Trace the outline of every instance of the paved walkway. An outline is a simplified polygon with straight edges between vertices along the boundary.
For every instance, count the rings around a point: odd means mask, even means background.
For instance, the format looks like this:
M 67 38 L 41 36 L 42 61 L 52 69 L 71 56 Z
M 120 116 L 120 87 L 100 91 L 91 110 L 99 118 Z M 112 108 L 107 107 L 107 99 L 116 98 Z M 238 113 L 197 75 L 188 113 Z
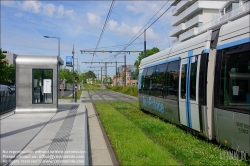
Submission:
M 105 141 L 104 136 L 94 110 L 92 103 L 89 102 L 81 103 L 79 99 L 76 104 L 73 100 L 59 100 L 59 109 L 58 113 L 20 114 L 10 114 L 6 116 L 1 116 L 1 165 L 113 165 L 110 153 Z

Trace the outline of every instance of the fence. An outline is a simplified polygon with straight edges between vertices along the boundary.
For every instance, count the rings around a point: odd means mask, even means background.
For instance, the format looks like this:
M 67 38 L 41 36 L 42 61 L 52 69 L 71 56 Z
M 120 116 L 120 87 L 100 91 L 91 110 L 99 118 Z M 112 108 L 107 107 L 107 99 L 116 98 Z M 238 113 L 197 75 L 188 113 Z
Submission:
M 15 94 L 5 95 L 5 93 L 0 92 L 0 114 L 3 114 L 16 108 L 16 98 Z

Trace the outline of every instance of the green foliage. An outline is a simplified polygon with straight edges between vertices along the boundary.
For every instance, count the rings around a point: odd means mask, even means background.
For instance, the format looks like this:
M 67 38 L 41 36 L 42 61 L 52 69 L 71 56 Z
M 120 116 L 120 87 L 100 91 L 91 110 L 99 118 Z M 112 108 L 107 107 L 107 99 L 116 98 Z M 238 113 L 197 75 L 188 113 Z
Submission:
M 114 87 L 110 86 L 107 86 L 107 90 L 108 89 L 118 92 L 126 94 L 131 96 L 138 97 L 138 88 L 134 86 L 125 86 L 127 87 L 119 86 L 112 86 Z
M 103 79 L 103 84 L 108 84 L 108 85 L 112 84 L 112 78 L 111 77 L 107 77 L 107 81 L 106 79 Z
M 139 53 L 139 55 L 137 59 L 134 64 L 134 65 L 136 68 L 136 72 L 135 73 L 138 78 L 139 72 L 139 66 L 141 62 L 141 61 L 144 57 L 144 52 L 140 52 L 142 53 Z M 146 57 L 150 56 L 160 51 L 159 48 L 155 47 L 151 48 L 153 49 L 147 49 L 146 52 Z
M 87 79 L 88 78 L 96 78 L 96 76 L 94 72 L 93 71 L 89 71 L 85 73 Z
M 75 83 L 81 83 L 83 81 L 83 77 L 80 75 L 75 71 L 73 72 L 68 69 L 62 68 L 61 66 L 60 71 L 60 80 L 64 80 L 65 78 L 66 82 L 66 83 L 73 84 L 74 80 L 74 78 L 75 80 L 76 78 Z
M 0 83 L 6 84 L 15 83 L 15 65 L 12 65 L 8 66 L 7 62 L 5 60 L 6 56 L 3 53 L 1 48 L 0 50 Z

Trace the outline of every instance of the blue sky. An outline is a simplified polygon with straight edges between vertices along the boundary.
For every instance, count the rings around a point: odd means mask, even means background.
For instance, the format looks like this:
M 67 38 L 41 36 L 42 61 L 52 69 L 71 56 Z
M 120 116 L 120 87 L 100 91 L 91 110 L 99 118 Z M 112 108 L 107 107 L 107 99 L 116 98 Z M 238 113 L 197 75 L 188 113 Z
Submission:
M 26 55 L 58 55 L 58 39 L 46 38 L 42 36 L 51 36 L 60 38 L 60 56 L 66 62 L 66 56 L 71 56 L 74 43 L 75 57 L 78 61 L 82 72 L 88 70 L 99 70 L 99 67 L 93 68 L 88 68 L 90 64 L 81 63 L 87 61 L 118 61 L 123 62 L 124 58 L 121 54 L 115 57 L 116 53 L 97 53 L 97 57 L 87 53 L 81 55 L 80 50 L 88 49 L 92 49 L 96 47 L 98 41 L 112 1 L 23 1 L 1 1 L 1 49 L 17 54 Z M 97 50 L 119 50 L 123 49 L 125 44 L 128 44 L 131 40 L 150 19 L 167 1 L 115 1 L 115 3 L 107 25 Z M 171 24 L 171 16 L 172 8 L 166 13 L 152 26 L 147 31 L 147 48 L 157 47 L 161 50 L 168 48 L 171 44 L 171 38 L 169 38 L 169 31 L 172 29 Z M 127 50 L 143 50 L 143 36 L 142 34 Z M 137 58 L 138 53 L 127 55 L 127 64 L 133 64 Z M 169 1 L 164 7 L 151 22 L 152 22 L 169 7 Z M 108 67 L 108 75 L 114 75 L 116 70 L 112 67 Z M 101 47 L 117 46 L 112 48 L 103 48 Z M 95 67 L 100 65 L 91 65 Z

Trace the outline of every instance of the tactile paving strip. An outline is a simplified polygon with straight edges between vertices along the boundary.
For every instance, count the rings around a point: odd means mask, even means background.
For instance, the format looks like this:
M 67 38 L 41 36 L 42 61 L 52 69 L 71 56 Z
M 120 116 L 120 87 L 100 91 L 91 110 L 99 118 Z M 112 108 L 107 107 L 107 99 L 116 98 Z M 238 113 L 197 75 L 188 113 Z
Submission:
M 73 125 L 76 114 L 77 113 L 78 105 L 73 105 L 75 106 L 72 106 L 68 114 L 62 124 L 56 135 L 51 144 L 40 165 L 41 166 L 57 166 L 61 165 L 64 154 L 65 151 L 69 140 L 69 138 Z

